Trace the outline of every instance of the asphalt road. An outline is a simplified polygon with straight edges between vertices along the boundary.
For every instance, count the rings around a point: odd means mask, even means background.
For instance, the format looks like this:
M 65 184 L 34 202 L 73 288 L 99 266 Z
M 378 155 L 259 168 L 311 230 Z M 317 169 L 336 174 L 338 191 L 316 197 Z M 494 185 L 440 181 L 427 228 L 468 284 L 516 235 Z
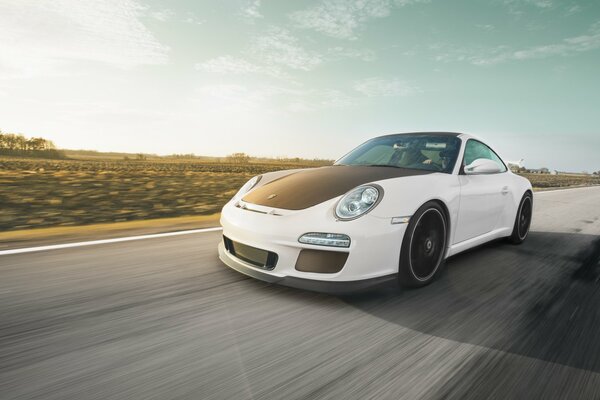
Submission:
M 369 399 L 467 398 L 532 399 L 600 398 L 600 187 L 542 193 L 536 196 L 534 222 L 529 239 L 520 247 L 497 241 L 451 259 L 439 280 L 424 289 L 406 290 L 390 287 L 359 295 L 333 296 L 302 291 L 255 281 L 228 269 L 217 259 L 218 232 L 0 256 L 0 399 L 285 399 L 308 398 Z

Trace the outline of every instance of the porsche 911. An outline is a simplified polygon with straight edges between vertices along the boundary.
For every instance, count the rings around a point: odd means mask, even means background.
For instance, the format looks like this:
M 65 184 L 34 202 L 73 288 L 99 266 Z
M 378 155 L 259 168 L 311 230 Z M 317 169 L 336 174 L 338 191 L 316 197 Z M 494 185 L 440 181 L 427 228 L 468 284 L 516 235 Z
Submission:
M 528 180 L 511 172 L 495 151 L 480 139 L 467 134 L 439 132 L 423 132 L 387 135 L 370 139 L 342 157 L 330 166 L 272 172 L 251 178 L 224 207 L 221 216 L 223 238 L 218 248 L 220 259 L 228 266 L 242 273 L 264 281 L 318 291 L 353 291 L 394 280 L 404 286 L 419 287 L 429 284 L 439 275 L 447 258 L 489 241 L 504 238 L 515 244 L 522 243 L 528 235 L 533 209 L 533 191 Z

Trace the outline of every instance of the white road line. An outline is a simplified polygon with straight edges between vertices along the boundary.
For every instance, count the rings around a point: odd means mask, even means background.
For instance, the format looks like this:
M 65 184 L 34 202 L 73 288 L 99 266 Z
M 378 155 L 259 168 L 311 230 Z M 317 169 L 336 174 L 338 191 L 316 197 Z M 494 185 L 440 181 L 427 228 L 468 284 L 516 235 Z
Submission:
M 90 241 L 70 243 L 24 248 L 5 250 L 0 250 L 0 256 L 5 255 L 26 253 L 43 251 L 79 247 L 95 245 L 141 240 L 166 237 L 210 232 L 222 230 L 222 227 L 213 227 L 211 228 L 207 228 L 172 232 L 155 234 L 125 237 Z

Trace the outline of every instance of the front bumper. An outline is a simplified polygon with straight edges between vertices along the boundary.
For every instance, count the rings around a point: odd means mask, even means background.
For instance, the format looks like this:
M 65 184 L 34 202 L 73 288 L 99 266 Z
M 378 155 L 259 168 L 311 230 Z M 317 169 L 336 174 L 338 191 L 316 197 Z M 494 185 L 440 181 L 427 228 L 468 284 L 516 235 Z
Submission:
M 397 282 L 397 274 L 392 274 L 363 280 L 347 281 L 320 280 L 300 278 L 292 276 L 280 276 L 260 270 L 234 257 L 226 250 L 223 241 L 218 246 L 219 257 L 224 264 L 236 271 L 256 279 L 270 283 L 275 283 L 286 286 L 300 289 L 332 294 L 344 294 L 354 292 L 359 292 L 388 284 Z
M 222 241 L 219 247 L 219 256 L 226 265 L 240 272 L 261 280 L 306 289 L 329 292 L 340 292 L 360 290 L 395 279 L 398 271 L 400 250 L 406 224 L 391 224 L 391 219 L 373 216 L 369 214 L 352 221 L 337 221 L 331 211 L 335 200 L 306 209 L 297 211 L 264 209 L 259 212 L 252 211 L 234 206 L 236 201 L 232 201 L 223 208 L 221 216 L 221 223 L 224 235 L 230 239 L 243 244 L 276 253 L 279 261 L 272 270 L 261 269 L 238 258 L 226 250 Z M 348 252 L 348 257 L 342 269 L 335 273 L 320 273 L 299 271 L 295 268 L 298 257 L 302 249 L 338 251 Z M 299 243 L 297 238 L 308 232 L 318 232 L 341 233 L 351 236 L 350 248 L 338 248 Z

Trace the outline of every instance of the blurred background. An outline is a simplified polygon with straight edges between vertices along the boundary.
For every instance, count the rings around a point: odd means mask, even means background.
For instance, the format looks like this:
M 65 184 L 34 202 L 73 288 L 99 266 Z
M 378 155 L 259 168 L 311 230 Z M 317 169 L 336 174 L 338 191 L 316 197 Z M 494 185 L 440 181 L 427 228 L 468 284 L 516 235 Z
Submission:
M 189 217 L 215 215 L 235 190 L 254 174 L 280 169 L 326 165 L 368 138 L 382 134 L 413 131 L 460 131 L 479 135 L 497 149 L 515 171 L 529 177 L 537 189 L 597 184 L 600 167 L 596 151 L 600 147 L 599 122 L 600 82 L 596 77 L 600 58 L 600 3 L 565 0 L 500 0 L 447 2 L 418 0 L 327 0 L 284 2 L 254 0 L 208 1 L 28 1 L 0 1 L 0 176 L 0 231 L 174 218 L 184 218 L 170 223 L 188 224 Z
M 0 132 L 0 179 L 3 189 L 0 195 L 0 230 L 9 232 L 45 227 L 67 227 L 146 220 L 148 228 L 154 228 L 158 219 L 171 218 L 164 222 L 175 226 L 199 223 L 195 216 L 212 216 L 214 223 L 221 208 L 249 178 L 262 173 L 291 168 L 306 168 L 331 165 L 333 160 L 317 159 L 253 157 L 241 152 L 221 157 L 199 156 L 192 154 L 161 155 L 57 149 L 53 142 L 46 139 Z M 600 184 L 599 172 L 589 173 L 551 170 L 546 167 L 535 169 L 525 168 L 523 160 L 509 163 L 512 170 L 528 178 L 536 190 Z M 24 231 L 17 235 L 8 233 L 3 238 L 23 237 Z M 50 234 L 58 231 L 43 231 Z M 139 223 L 131 226 L 141 227 Z

